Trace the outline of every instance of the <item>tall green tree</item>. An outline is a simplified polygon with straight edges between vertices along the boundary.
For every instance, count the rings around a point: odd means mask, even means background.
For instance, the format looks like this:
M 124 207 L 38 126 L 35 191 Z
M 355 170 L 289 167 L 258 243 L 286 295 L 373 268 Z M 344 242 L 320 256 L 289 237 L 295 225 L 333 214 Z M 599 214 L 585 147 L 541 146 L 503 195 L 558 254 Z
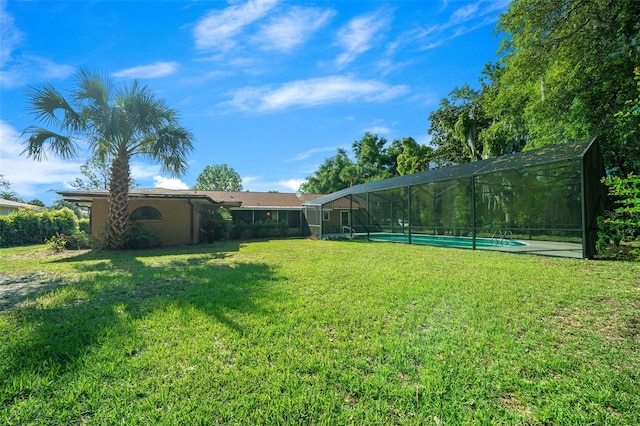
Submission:
M 636 94 L 635 98 L 627 100 L 622 110 L 616 113 L 616 117 L 624 119 L 628 119 L 635 116 L 635 117 L 640 116 L 640 67 L 636 67 L 634 70 L 634 79 L 636 83 Z
M 80 170 L 85 179 L 81 178 L 76 178 L 74 182 L 71 186 L 80 190 L 105 190 L 109 188 L 110 172 L 110 163 L 108 159 L 99 157 L 90 157 L 84 164 L 80 166 Z M 135 186 L 133 179 L 131 179 L 130 187 Z
M 619 121 L 614 115 L 622 109 L 625 101 L 634 97 L 635 87 L 632 77 L 633 70 L 640 62 L 640 1 L 634 0 L 514 0 L 501 17 L 496 30 L 506 34 L 500 53 L 500 64 L 503 68 L 496 87 L 496 95 L 490 112 L 501 111 L 504 115 L 498 119 L 514 123 L 521 119 L 528 138 L 527 145 L 533 147 L 600 136 L 606 165 L 610 171 L 623 175 L 640 169 L 640 117 Z
M 9 180 L 7 180 L 3 174 L 0 174 L 0 199 L 3 199 L 11 201 L 20 202 L 24 202 L 18 195 L 11 187 L 11 184 Z
M 9 181 L 5 178 L 4 174 L 1 174 L 0 172 L 0 189 L 6 189 L 10 188 L 11 185 Z
M 427 170 L 432 162 L 433 148 L 419 144 L 411 137 L 394 140 L 389 146 L 386 139 L 370 133 L 366 133 L 361 139 L 352 144 L 357 162 L 353 162 L 348 156 L 344 149 L 338 149 L 337 154 L 333 157 L 326 159 L 313 176 L 309 176 L 301 186 L 300 191 L 307 193 L 330 193 L 354 185 Z
M 243 191 L 241 176 L 233 169 L 226 164 L 222 164 L 220 165 L 206 166 L 197 178 L 196 183 L 192 189 L 199 190 L 222 191 Z
M 400 150 L 396 157 L 398 175 L 406 175 L 425 171 L 429 169 L 433 154 L 433 148 L 425 145 L 420 145 L 412 137 L 408 137 L 399 140 Z M 396 145 L 396 140 L 392 145 Z
M 49 210 L 60 210 L 64 208 L 67 208 L 73 211 L 77 218 L 89 218 L 89 211 L 88 207 L 79 205 L 76 203 L 70 202 L 65 200 L 61 197 L 57 197 L 49 208 Z
M 523 117 L 513 111 L 523 111 L 525 99 L 515 91 L 507 102 L 498 102 L 499 95 L 501 94 L 500 79 L 504 71 L 504 66 L 499 63 L 490 63 L 485 66 L 480 79 L 482 87 L 480 102 L 488 120 L 488 125 L 480 130 L 478 137 L 483 146 L 483 156 L 487 158 L 521 151 L 529 139 Z
M 342 173 L 343 170 L 347 170 L 354 167 L 353 161 L 348 157 L 347 152 L 343 149 L 338 149 L 337 154 L 331 158 L 327 158 L 320 166 L 313 176 L 309 176 L 301 186 L 300 191 L 305 193 L 328 194 L 345 188 L 351 185 L 356 177 L 353 173 Z
M 480 137 L 481 132 L 489 126 L 490 120 L 484 111 L 481 101 L 481 92 L 471 88 L 467 83 L 461 88 L 454 88 L 450 93 L 448 98 L 443 98 L 440 102 L 439 108 L 431 113 L 429 117 L 430 125 L 428 132 L 432 137 L 431 144 L 436 147 L 432 155 L 435 162 L 440 166 L 447 166 L 480 160 L 485 156 L 483 143 Z
M 30 87 L 27 92 L 31 112 L 39 122 L 51 128 L 45 128 L 34 125 L 24 130 L 23 134 L 28 136 L 23 154 L 40 161 L 50 152 L 66 160 L 73 159 L 77 156 L 81 142 L 87 142 L 91 155 L 101 159 L 107 158 L 111 160 L 109 181 L 107 247 L 111 249 L 124 248 L 129 224 L 128 197 L 131 180 L 130 160 L 134 157 L 141 157 L 161 164 L 162 171 L 176 177 L 186 171 L 188 154 L 193 150 L 191 133 L 179 124 L 179 117 L 177 112 L 155 96 L 151 90 L 135 81 L 131 83 L 116 84 L 105 75 L 83 69 L 77 73 L 75 85 L 67 99 L 54 86 L 48 83 L 40 87 Z
M 10 190 L 0 190 L 0 199 L 3 199 L 11 201 L 19 202 L 23 202 L 22 198 L 20 198 L 16 192 L 12 190 L 8 189 Z
M 38 199 L 34 199 L 27 201 L 27 204 L 40 207 L 46 207 L 46 206 L 44 202 Z
M 395 175 L 396 159 L 387 152 L 387 139 L 371 133 L 367 131 L 362 138 L 352 144 L 353 151 L 355 156 L 360 180 L 365 182 L 384 179 Z

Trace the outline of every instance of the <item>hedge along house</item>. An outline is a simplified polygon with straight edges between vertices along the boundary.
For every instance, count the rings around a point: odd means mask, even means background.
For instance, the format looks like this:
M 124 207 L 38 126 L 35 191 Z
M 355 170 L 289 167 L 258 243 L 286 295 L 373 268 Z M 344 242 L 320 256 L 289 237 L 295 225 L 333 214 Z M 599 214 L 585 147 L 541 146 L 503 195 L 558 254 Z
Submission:
M 305 204 L 306 214 L 311 233 L 320 238 L 335 236 L 365 237 L 376 240 L 508 251 L 583 258 L 590 258 L 594 255 L 597 236 L 597 217 L 603 215 L 608 205 L 605 186 L 600 181 L 606 173 L 596 138 L 591 140 L 557 145 L 454 166 L 357 185 L 316 199 Z
M 309 231 L 303 212 L 303 203 L 318 196 L 309 194 L 302 196 L 290 193 L 225 192 L 219 191 L 171 190 L 154 188 L 155 189 L 132 189 L 129 193 L 129 210 L 132 223 L 152 232 L 158 239 L 160 245 L 167 246 L 191 244 L 197 244 L 205 240 L 201 232 L 201 222 L 204 210 L 216 210 L 222 207 L 229 209 L 235 222 L 243 221 L 251 223 L 270 220 L 288 222 L 290 235 L 308 235 Z M 66 201 L 72 202 L 88 207 L 90 212 L 90 234 L 97 236 L 104 233 L 107 220 L 108 198 L 108 190 L 80 191 L 58 192 Z

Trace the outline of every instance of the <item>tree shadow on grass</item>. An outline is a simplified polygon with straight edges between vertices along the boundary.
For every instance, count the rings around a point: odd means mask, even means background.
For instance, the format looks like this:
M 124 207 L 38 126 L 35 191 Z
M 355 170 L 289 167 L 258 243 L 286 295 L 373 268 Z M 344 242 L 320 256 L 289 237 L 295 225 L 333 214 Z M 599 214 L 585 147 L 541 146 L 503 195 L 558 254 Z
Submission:
M 7 277 L 0 279 L 0 314 L 29 298 L 34 298 L 41 294 L 48 292 L 64 284 L 60 278 L 56 277 L 52 277 L 44 273 L 38 272 L 17 276 Z
M 150 267 L 139 260 L 141 256 L 161 256 L 162 251 L 120 253 L 106 252 L 86 253 L 76 258 L 67 258 L 56 262 L 78 262 L 74 267 L 81 271 L 91 272 L 91 278 L 67 284 L 51 291 L 39 299 L 30 301 L 12 310 L 7 320 L 16 323 L 8 328 L 13 335 L 0 339 L 0 375 L 6 383 L 15 383 L 26 377 L 53 377 L 82 368 L 81 358 L 113 336 L 127 341 L 136 334 L 137 320 L 152 318 L 156 312 L 171 309 L 194 309 L 208 316 L 214 322 L 226 327 L 232 334 L 244 335 L 247 318 L 269 314 L 268 301 L 280 298 L 270 283 L 279 277 L 271 267 L 263 263 L 221 262 L 229 253 L 223 251 L 209 252 L 201 249 L 187 253 L 195 257 Z M 0 386 L 0 409 L 25 396 L 19 394 L 25 390 L 4 389 Z
M 52 263 L 72 263 L 76 264 L 75 268 L 80 272 L 134 271 L 139 268 L 150 267 L 139 259 L 151 257 L 161 257 L 165 255 L 186 255 L 186 259 L 173 260 L 169 265 L 165 264 L 160 267 L 173 268 L 188 268 L 209 263 L 213 260 L 223 260 L 242 247 L 237 241 L 226 241 L 213 244 L 189 246 L 165 247 L 148 250 L 110 251 L 92 250 L 88 251 L 82 250 L 77 254 L 72 251 L 64 252 L 64 257 L 52 261 Z M 42 272 L 36 272 L 23 275 L 0 278 L 0 314 L 26 300 L 36 298 L 66 284 L 61 278 Z
M 78 269 L 83 272 L 92 270 L 99 271 L 106 269 L 133 270 L 148 265 L 141 260 L 151 258 L 161 258 L 165 256 L 186 256 L 186 258 L 173 261 L 176 265 L 186 266 L 184 267 L 199 265 L 215 260 L 222 260 L 227 258 L 233 253 L 239 251 L 243 245 L 236 241 L 227 241 L 215 244 L 165 247 L 143 250 L 128 250 L 114 251 L 92 250 L 73 257 L 66 257 L 53 262 L 58 263 L 79 263 Z

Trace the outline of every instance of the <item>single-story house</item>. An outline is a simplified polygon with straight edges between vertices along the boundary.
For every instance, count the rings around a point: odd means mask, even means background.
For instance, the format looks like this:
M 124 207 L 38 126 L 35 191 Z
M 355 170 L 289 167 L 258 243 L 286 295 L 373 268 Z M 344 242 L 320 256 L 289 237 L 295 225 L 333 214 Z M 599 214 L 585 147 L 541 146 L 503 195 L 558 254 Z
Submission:
M 34 209 L 41 209 L 42 207 L 25 203 L 13 201 L 12 200 L 0 199 L 0 215 L 8 215 L 17 212 L 18 210 L 27 208 Z
M 203 241 L 201 230 L 202 210 L 214 210 L 223 207 L 230 211 L 234 222 L 244 222 L 251 223 L 270 220 L 278 222 L 285 221 L 289 224 L 289 230 L 291 235 L 310 235 L 304 211 L 304 203 L 319 197 L 319 194 L 307 194 L 264 192 L 236 192 L 216 191 L 152 189 L 140 189 L 136 188 L 129 191 L 129 210 L 132 219 L 155 232 L 161 244 L 167 246 L 189 244 L 197 244 Z M 108 191 L 104 190 L 80 191 L 58 192 L 66 201 L 78 203 L 90 209 L 90 230 L 92 235 L 98 235 L 104 232 L 107 219 Z

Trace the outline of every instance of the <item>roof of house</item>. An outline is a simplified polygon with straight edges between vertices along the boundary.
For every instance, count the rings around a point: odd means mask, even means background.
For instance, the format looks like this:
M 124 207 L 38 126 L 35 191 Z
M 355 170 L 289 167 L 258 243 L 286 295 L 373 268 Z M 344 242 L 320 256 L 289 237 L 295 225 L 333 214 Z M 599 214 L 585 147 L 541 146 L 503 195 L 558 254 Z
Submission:
M 42 208 L 42 207 L 26 203 L 18 202 L 10 200 L 0 198 L 0 207 L 15 208 L 15 209 L 26 208 L 34 208 L 38 209 Z
M 181 190 L 174 190 L 158 188 L 134 188 L 129 191 L 129 196 L 133 198 L 195 199 L 232 208 L 258 208 L 262 209 L 273 208 L 302 208 L 305 203 L 323 195 L 321 194 L 304 194 L 269 192 L 241 192 L 219 191 Z M 73 202 L 89 202 L 97 198 L 106 198 L 110 192 L 106 190 L 96 190 L 92 191 L 78 191 L 58 192 L 65 200 Z
M 237 206 L 240 204 L 236 202 L 226 203 L 213 199 L 208 195 L 202 191 L 184 190 L 171 190 L 156 188 L 152 188 L 144 189 L 136 188 L 129 191 L 129 198 L 136 198 L 171 199 L 188 199 L 199 204 L 204 204 L 225 205 L 226 207 Z M 97 199 L 103 199 L 109 197 L 109 191 L 105 190 L 92 190 L 90 191 L 61 191 L 57 193 L 67 201 L 78 203 L 90 203 Z
M 229 202 L 232 201 L 241 201 L 241 208 L 259 208 L 263 209 L 270 208 L 302 208 L 305 203 L 323 195 L 321 194 L 308 194 L 290 193 L 268 192 L 237 192 L 215 191 L 199 191 L 207 193 L 212 198 L 217 200 Z

